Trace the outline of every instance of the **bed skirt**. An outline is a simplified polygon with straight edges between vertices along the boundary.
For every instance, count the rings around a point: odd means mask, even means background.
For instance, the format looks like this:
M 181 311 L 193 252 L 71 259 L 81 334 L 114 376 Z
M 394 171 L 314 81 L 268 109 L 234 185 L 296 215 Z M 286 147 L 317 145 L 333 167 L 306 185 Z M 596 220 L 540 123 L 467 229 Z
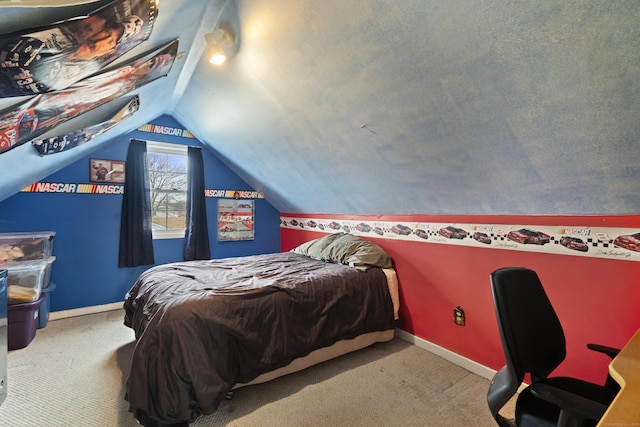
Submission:
M 241 388 L 245 386 L 258 384 L 267 382 L 292 373 L 298 372 L 312 366 L 367 347 L 379 342 L 384 342 L 392 340 L 395 335 L 395 329 L 389 329 L 389 330 L 372 332 L 363 334 L 351 339 L 341 340 L 330 346 L 318 349 L 303 357 L 297 358 L 287 365 L 272 371 L 264 373 L 247 383 L 236 384 L 233 389 Z

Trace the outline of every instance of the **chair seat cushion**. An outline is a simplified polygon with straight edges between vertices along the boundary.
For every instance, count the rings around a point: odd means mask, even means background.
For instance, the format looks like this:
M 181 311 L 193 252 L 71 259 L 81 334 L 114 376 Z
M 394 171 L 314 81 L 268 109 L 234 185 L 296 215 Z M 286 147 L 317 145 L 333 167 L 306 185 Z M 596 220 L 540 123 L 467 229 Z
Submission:
M 516 422 L 519 427 L 552 427 L 556 425 L 560 410 L 558 407 L 539 398 L 533 395 L 529 387 L 521 392 L 517 399 L 516 406 Z M 615 391 L 601 386 L 574 378 L 564 377 L 546 378 L 544 382 L 550 385 L 601 403 L 608 406 L 615 396 Z M 597 425 L 597 420 L 588 420 L 580 427 L 591 427 Z
M 528 387 L 518 395 L 516 406 L 516 422 L 519 427 L 552 427 L 556 426 L 558 417 L 560 412 L 558 407 L 534 396 Z

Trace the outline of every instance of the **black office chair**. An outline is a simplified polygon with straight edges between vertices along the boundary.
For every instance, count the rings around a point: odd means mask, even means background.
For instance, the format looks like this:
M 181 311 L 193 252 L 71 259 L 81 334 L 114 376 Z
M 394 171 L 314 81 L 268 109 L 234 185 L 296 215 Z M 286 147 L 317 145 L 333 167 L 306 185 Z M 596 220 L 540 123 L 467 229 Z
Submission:
M 499 370 L 491 381 L 487 397 L 489 408 L 499 426 L 508 427 L 546 427 L 557 426 L 588 427 L 595 426 L 620 388 L 609 379 L 610 388 L 573 378 L 548 376 L 566 357 L 565 337 L 559 320 L 536 273 L 524 268 L 502 268 L 491 273 L 492 295 L 506 362 L 506 366 Z M 515 419 L 509 419 L 499 414 L 500 409 L 517 393 L 526 373 L 530 374 L 532 384 L 519 393 L 515 407 Z M 599 345 L 591 345 L 587 347 L 614 357 L 619 350 Z

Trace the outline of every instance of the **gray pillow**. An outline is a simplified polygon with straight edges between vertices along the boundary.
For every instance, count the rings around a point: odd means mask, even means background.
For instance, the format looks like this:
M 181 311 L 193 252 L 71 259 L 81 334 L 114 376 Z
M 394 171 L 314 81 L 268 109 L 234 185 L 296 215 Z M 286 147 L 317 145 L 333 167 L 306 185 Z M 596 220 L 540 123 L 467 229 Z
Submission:
M 319 260 L 323 260 L 322 255 L 323 250 L 344 233 L 336 233 L 334 234 L 330 234 L 324 237 L 309 241 L 291 250 L 293 252 L 308 256 L 308 257 Z
M 377 245 L 369 241 L 347 233 L 339 232 L 303 244 L 292 250 L 294 252 L 306 255 L 312 258 L 324 261 L 345 264 L 365 272 L 370 267 L 388 268 L 392 268 L 392 261 L 390 256 L 381 248 Z

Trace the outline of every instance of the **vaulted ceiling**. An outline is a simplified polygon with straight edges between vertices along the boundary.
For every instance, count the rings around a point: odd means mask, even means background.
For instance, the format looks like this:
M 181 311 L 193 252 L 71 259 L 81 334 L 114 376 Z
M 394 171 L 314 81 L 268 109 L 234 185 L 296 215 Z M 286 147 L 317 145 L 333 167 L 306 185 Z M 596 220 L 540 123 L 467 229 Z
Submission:
M 70 151 L 40 158 L 27 144 L 0 155 L 0 200 L 81 158 L 119 134 L 125 133 L 166 113 L 174 117 L 282 212 L 370 214 L 636 214 L 640 212 L 640 2 L 587 0 L 513 2 L 509 0 L 208 0 L 159 0 L 159 17 L 148 40 L 123 57 L 122 61 L 176 38 L 185 57 L 176 61 L 169 75 L 138 89 L 142 110 L 103 136 Z M 0 0 L 0 31 L 5 33 L 72 17 L 92 10 L 105 1 L 62 7 L 14 7 Z M 206 61 L 204 34 L 223 24 L 235 32 L 234 55 L 219 69 Z M 60 126 L 74 130 L 97 119 L 100 108 Z M 9 108 L 20 99 L 0 99 L 0 108 Z

